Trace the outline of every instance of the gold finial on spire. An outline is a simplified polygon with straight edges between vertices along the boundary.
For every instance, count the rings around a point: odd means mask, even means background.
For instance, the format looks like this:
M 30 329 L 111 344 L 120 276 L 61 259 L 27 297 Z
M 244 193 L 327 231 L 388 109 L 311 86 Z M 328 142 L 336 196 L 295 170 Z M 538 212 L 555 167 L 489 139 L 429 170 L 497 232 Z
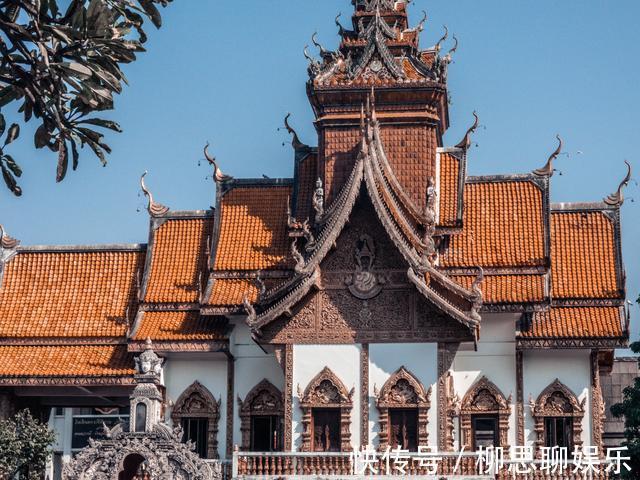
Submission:
M 145 178 L 149 171 L 145 171 L 141 176 L 140 182 L 140 186 L 144 194 L 148 200 L 147 209 L 150 215 L 154 217 L 161 216 L 165 214 L 169 211 L 168 207 L 154 201 L 152 194 L 146 186 L 145 182 Z
M 547 162 L 542 168 L 534 170 L 533 173 L 534 175 L 542 177 L 551 177 L 555 170 L 553 167 L 553 163 L 556 158 L 560 155 L 563 146 L 563 142 L 560 136 L 556 134 L 556 137 L 559 143 L 557 148 L 551 155 L 547 161 Z
M 625 177 L 620 184 L 616 192 L 610 195 L 604 199 L 605 203 L 612 206 L 620 206 L 624 203 L 624 199 L 623 190 L 628 184 L 631 179 L 632 168 L 629 162 L 625 159 L 625 163 L 627 167 L 627 173 Z

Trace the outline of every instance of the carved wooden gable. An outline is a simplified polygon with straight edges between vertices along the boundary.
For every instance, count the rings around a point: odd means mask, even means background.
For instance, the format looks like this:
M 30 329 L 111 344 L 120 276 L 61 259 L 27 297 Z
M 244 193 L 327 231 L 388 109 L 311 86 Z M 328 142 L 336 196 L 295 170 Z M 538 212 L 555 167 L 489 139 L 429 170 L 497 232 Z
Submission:
M 292 317 L 283 316 L 263 329 L 263 339 L 272 343 L 314 343 L 393 342 L 433 341 L 460 341 L 473 339 L 471 332 L 458 322 L 453 320 L 429 303 L 407 278 L 408 265 L 385 231 L 367 197 L 363 191 L 352 212 L 348 224 L 337 239 L 335 248 L 320 264 L 320 280 L 317 288 L 312 290 L 292 311 Z

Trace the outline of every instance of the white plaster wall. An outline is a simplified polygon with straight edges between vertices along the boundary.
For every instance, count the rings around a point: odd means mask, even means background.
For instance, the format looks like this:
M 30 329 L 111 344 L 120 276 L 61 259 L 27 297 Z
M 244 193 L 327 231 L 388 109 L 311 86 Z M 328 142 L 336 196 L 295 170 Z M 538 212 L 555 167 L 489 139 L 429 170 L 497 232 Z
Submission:
M 535 401 L 542 391 L 554 381 L 558 379 L 578 397 L 579 401 L 586 400 L 585 407 L 585 414 L 582 425 L 582 438 L 584 446 L 591 445 L 591 429 L 590 354 L 589 350 L 546 350 L 542 351 L 526 351 L 523 356 L 523 371 L 525 426 L 525 439 L 528 444 L 532 444 L 535 440 L 534 424 L 529 405 L 530 396 Z
M 235 358 L 235 382 L 234 386 L 235 397 L 244 400 L 248 392 L 265 378 L 283 392 L 284 388 L 284 374 L 270 346 L 265 346 L 266 353 L 252 341 L 249 329 L 243 321 L 238 321 L 235 327 L 231 339 L 231 351 Z M 239 408 L 237 400 L 234 404 L 234 432 L 233 439 L 234 445 L 241 445 L 241 439 Z
M 482 316 L 481 325 L 481 337 L 477 346 L 477 351 L 457 351 L 452 368 L 453 383 L 455 392 L 461 400 L 476 381 L 485 376 L 498 387 L 507 399 L 511 394 L 513 401 L 511 405 L 512 413 L 509 420 L 509 433 L 508 437 L 510 445 L 516 445 L 516 422 L 514 405 L 516 394 L 515 330 L 518 314 L 487 314 Z M 459 422 L 455 421 L 455 448 L 459 449 Z
M 369 444 L 376 447 L 379 428 L 378 422 L 379 416 L 375 403 L 374 386 L 380 390 L 390 376 L 403 366 L 408 370 L 422 383 L 427 391 L 431 386 L 432 390 L 430 399 L 431 405 L 428 415 L 428 445 L 437 446 L 437 344 L 429 343 L 420 344 L 370 344 L 369 349 Z
M 218 449 L 220 458 L 225 458 L 226 442 L 226 406 L 227 398 L 226 394 L 227 370 L 227 361 L 225 356 L 221 354 L 211 355 L 201 355 L 193 354 L 188 356 L 169 357 L 165 362 L 164 377 L 168 402 L 171 406 L 176 402 L 183 391 L 196 381 L 198 381 L 209 390 L 220 403 L 220 414 L 218 436 Z M 172 407 L 168 407 L 165 413 L 165 419 L 170 425 Z
M 351 345 L 293 345 L 293 392 L 294 398 L 292 411 L 293 447 L 295 451 L 300 450 L 302 427 L 301 421 L 302 415 L 299 404 L 300 400 L 298 396 L 297 387 L 304 391 L 309 382 L 327 365 L 340 379 L 348 390 L 355 387 L 353 398 L 353 407 L 351 415 L 351 438 L 353 448 L 360 447 L 360 359 L 361 345 L 356 343 Z

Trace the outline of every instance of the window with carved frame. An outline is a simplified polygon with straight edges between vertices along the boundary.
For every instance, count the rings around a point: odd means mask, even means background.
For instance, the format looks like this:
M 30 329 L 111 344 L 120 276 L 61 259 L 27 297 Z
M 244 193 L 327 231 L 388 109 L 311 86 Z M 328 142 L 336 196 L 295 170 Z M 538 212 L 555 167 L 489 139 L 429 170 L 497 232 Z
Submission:
M 496 385 L 483 376 L 466 393 L 459 406 L 460 430 L 460 446 L 464 446 L 465 450 L 474 450 L 481 445 L 486 447 L 491 445 L 503 447 L 507 452 L 509 448 L 508 439 L 509 420 L 511 413 L 512 396 L 507 399 Z
M 281 391 L 265 378 L 246 395 L 244 401 L 238 398 L 241 422 L 242 444 L 242 449 L 246 451 L 283 451 L 283 397 Z
M 350 428 L 354 389 L 348 391 L 343 382 L 326 366 L 320 373 L 313 378 L 302 393 L 298 384 L 298 395 L 303 416 L 302 421 L 303 428 L 302 437 L 302 451 L 338 451 L 347 452 L 352 450 Z
M 428 441 L 428 434 L 427 427 L 430 404 L 431 387 L 427 391 L 419 380 L 403 366 L 390 376 L 380 391 L 374 385 L 374 394 L 376 398 L 376 405 L 379 412 L 379 422 L 378 445 L 379 450 L 384 451 L 388 447 L 394 448 L 398 446 L 411 451 L 417 451 L 417 446 L 426 446 Z
M 536 444 L 537 450 L 546 446 L 555 446 L 566 447 L 571 451 L 576 447 L 580 448 L 582 444 L 582 422 L 585 412 L 585 406 L 586 398 L 580 401 L 572 391 L 557 379 L 543 390 L 536 401 L 529 400 L 532 415 L 534 419 L 534 429 L 536 436 Z
M 218 442 L 217 437 L 220 412 L 220 400 L 216 400 L 209 390 L 200 383 L 196 381 L 183 392 L 175 403 L 171 413 L 173 424 L 182 426 L 184 439 L 196 440 L 196 450 L 206 458 L 218 458 Z

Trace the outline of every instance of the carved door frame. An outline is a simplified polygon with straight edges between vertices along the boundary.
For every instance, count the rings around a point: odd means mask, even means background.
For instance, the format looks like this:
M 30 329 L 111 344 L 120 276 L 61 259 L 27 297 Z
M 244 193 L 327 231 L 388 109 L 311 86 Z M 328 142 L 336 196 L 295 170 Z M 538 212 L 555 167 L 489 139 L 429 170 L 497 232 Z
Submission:
M 544 389 L 535 402 L 530 398 L 531 413 L 534 420 L 534 430 L 536 434 L 536 439 L 535 443 L 537 453 L 545 444 L 545 418 L 552 417 L 557 417 L 572 418 L 572 433 L 573 447 L 582 447 L 582 422 L 585 412 L 585 408 L 586 398 L 580 402 L 574 392 L 556 378 L 551 384 Z M 565 410 L 563 410 L 561 405 L 553 402 L 554 397 L 564 401 Z
M 353 407 L 353 401 L 354 387 L 349 392 L 343 383 L 326 365 L 309 383 L 303 393 L 298 386 L 298 394 L 300 398 L 300 407 L 302 411 L 302 423 L 303 427 L 301 452 L 312 452 L 313 418 L 313 408 L 319 408 L 325 409 L 332 408 L 340 409 L 340 452 L 352 452 L 350 425 L 351 427 L 351 411 Z M 325 389 L 328 385 L 335 393 L 332 398 L 327 398 Z
M 511 415 L 511 407 L 512 397 L 506 398 L 499 388 L 484 375 L 468 390 L 461 402 L 459 410 L 460 428 L 460 446 L 464 446 L 465 450 L 471 450 L 473 446 L 473 438 L 472 417 L 475 415 L 497 415 L 498 419 L 498 436 L 501 447 L 504 447 L 505 451 L 509 450 L 508 434 L 509 428 L 509 419 Z M 483 403 L 482 400 L 489 400 L 490 404 Z
M 428 445 L 428 411 L 430 407 L 431 385 L 427 391 L 422 384 L 412 373 L 402 366 L 386 380 L 380 392 L 374 385 L 374 394 L 376 398 L 376 406 L 379 412 L 378 450 L 383 451 L 389 446 L 390 426 L 389 409 L 417 409 L 417 446 L 424 446 Z M 407 382 L 415 395 L 411 398 L 402 397 L 396 388 L 400 382 Z
M 220 417 L 220 408 L 221 400 L 216 400 L 211 392 L 203 385 L 200 382 L 196 381 L 181 393 L 172 410 L 171 416 L 174 426 L 181 426 L 181 420 L 184 418 L 203 418 L 208 419 L 207 444 L 207 458 L 216 459 L 219 457 L 218 450 L 218 425 Z M 192 404 L 193 400 L 199 400 L 198 403 Z
M 241 431 L 242 437 L 241 450 L 248 451 L 251 447 L 251 418 L 256 415 L 265 416 L 277 416 L 283 419 L 284 413 L 284 404 L 282 392 L 269 381 L 265 378 L 252 388 L 245 397 L 244 401 L 238 396 L 239 414 L 241 421 Z M 274 406 L 263 405 L 263 408 L 256 410 L 254 405 L 256 401 L 260 399 L 260 395 L 265 391 L 274 401 Z

